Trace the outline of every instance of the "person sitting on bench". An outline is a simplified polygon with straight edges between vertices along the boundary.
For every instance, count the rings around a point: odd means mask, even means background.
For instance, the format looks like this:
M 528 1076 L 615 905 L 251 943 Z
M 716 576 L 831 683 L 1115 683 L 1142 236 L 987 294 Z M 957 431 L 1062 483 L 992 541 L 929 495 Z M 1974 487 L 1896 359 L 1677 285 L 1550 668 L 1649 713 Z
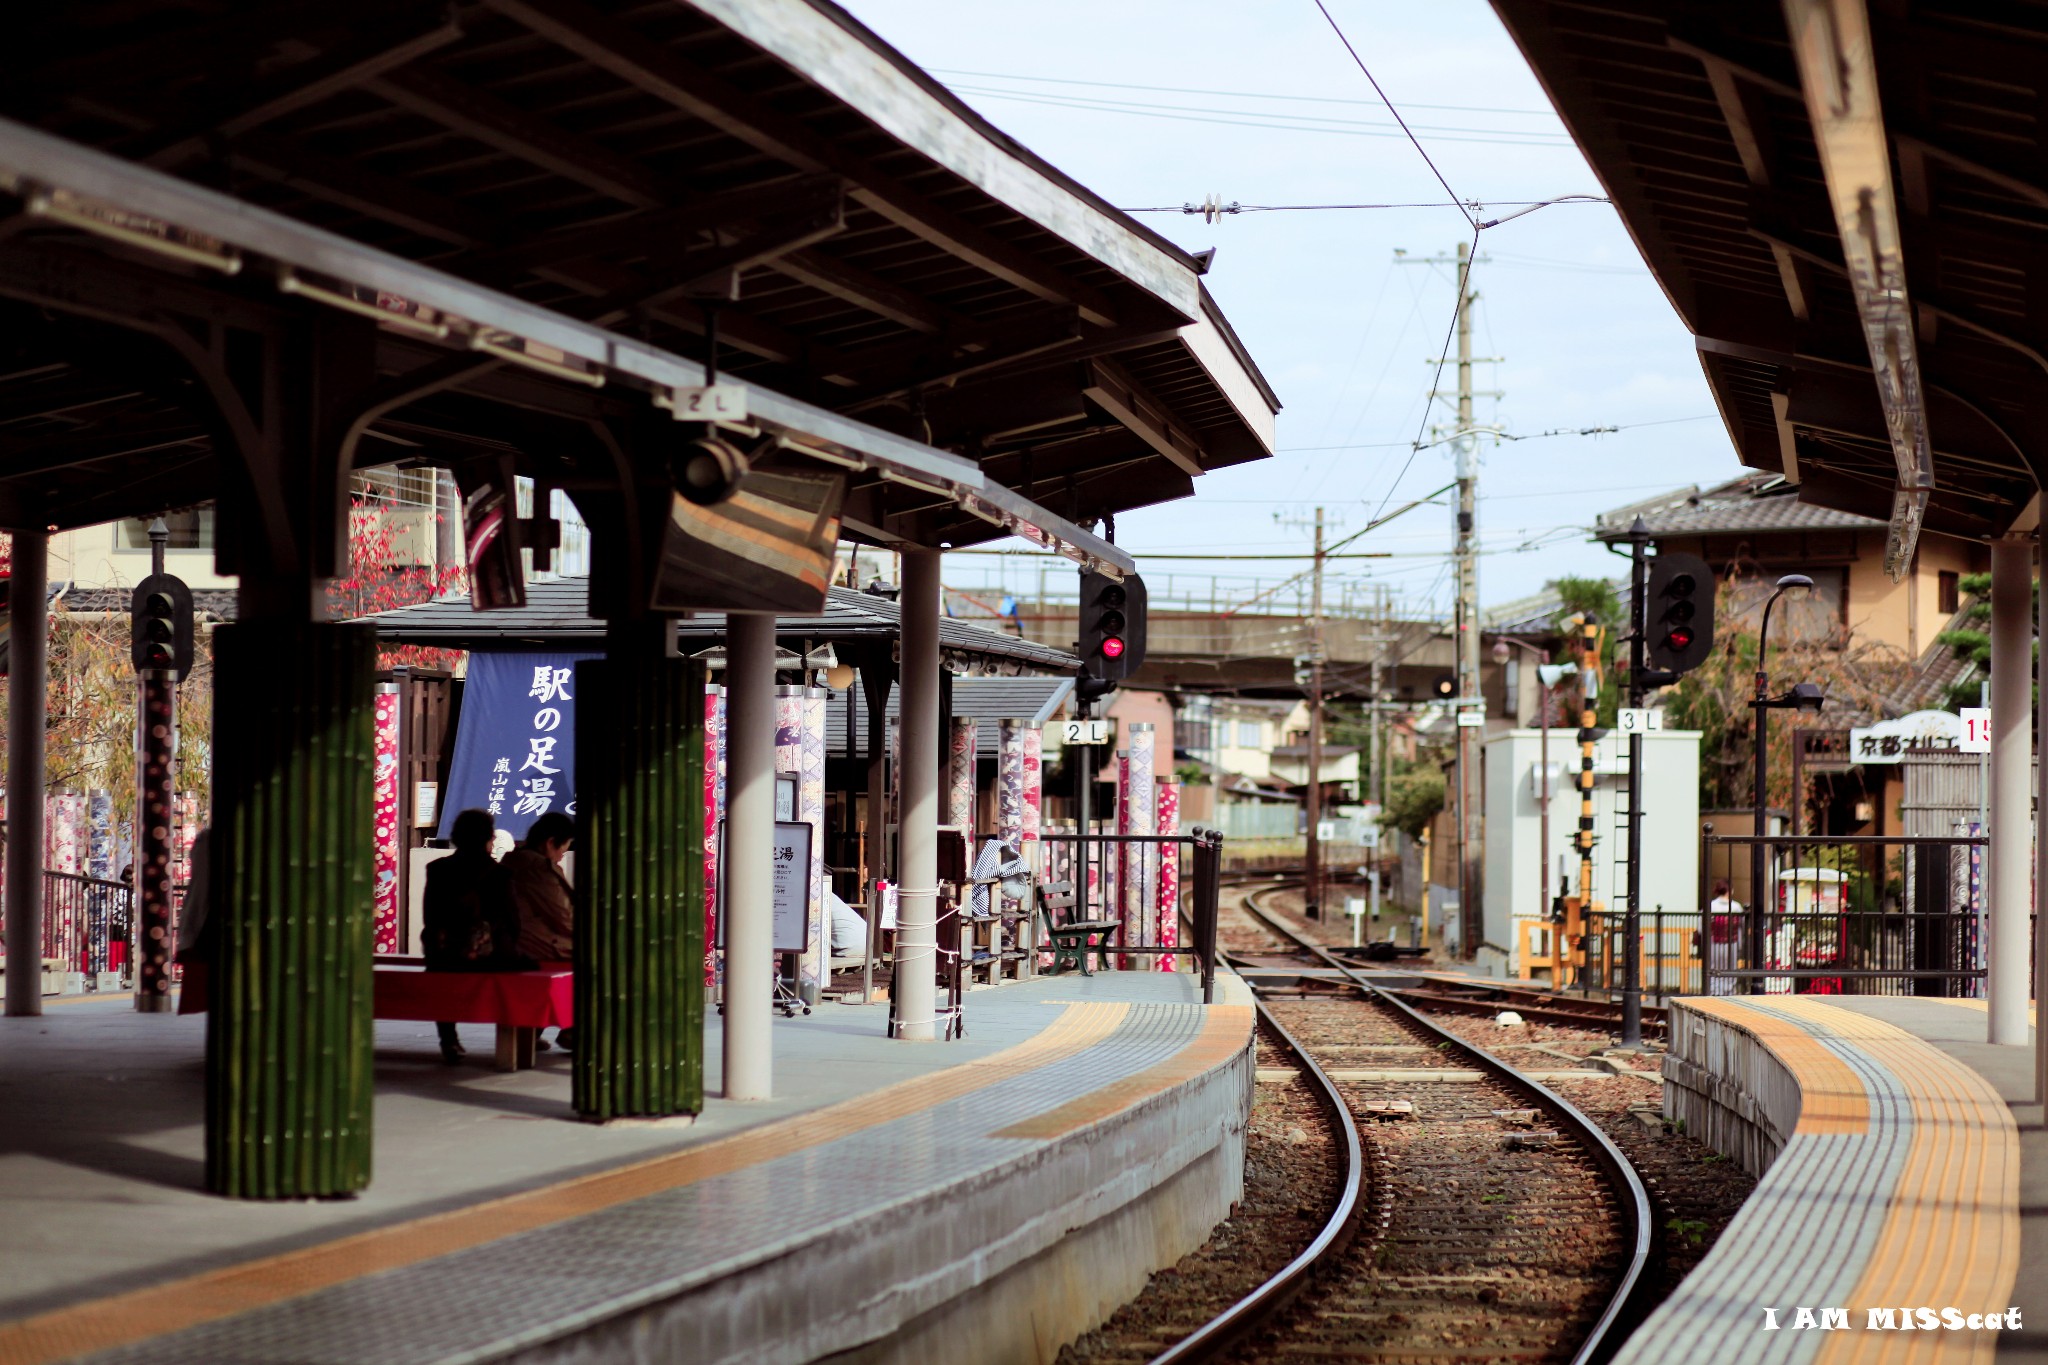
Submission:
M 423 949 L 428 971 L 503 971 L 531 969 L 534 964 L 516 953 L 517 926 L 504 871 L 490 856 L 496 826 L 489 812 L 473 808 L 458 814 L 451 828 L 452 854 L 428 864 L 423 899 Z M 464 1052 L 454 1022 L 443 1021 L 436 1024 L 444 1062 L 457 1065 Z
M 523 844 L 506 854 L 501 862 L 517 922 L 516 953 L 539 963 L 565 963 L 573 961 L 573 892 L 559 868 L 575 837 L 574 819 L 563 812 L 551 811 L 539 815 L 529 828 Z M 554 1042 L 565 1049 L 573 1048 L 573 1028 L 559 1029 Z

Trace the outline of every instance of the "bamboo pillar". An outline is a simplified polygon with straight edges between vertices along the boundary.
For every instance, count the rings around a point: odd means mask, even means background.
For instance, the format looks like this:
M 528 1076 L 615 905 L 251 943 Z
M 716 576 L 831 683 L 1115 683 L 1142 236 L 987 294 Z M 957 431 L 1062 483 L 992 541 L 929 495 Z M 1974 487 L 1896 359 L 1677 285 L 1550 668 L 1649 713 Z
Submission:
M 694 1114 L 702 1109 L 704 1090 L 704 825 L 705 700 L 702 670 L 697 664 L 664 657 L 659 631 L 614 627 L 604 658 L 577 664 L 578 857 L 574 935 L 576 1044 L 573 1053 L 573 1105 L 579 1117 L 592 1120 Z
M 207 1049 L 207 1186 L 217 1193 L 250 1199 L 348 1196 L 367 1185 L 371 1171 L 372 1067 L 373 633 L 361 626 L 266 621 L 235 624 L 216 633 L 216 750 L 211 914 L 219 921 L 219 955 L 211 975 Z

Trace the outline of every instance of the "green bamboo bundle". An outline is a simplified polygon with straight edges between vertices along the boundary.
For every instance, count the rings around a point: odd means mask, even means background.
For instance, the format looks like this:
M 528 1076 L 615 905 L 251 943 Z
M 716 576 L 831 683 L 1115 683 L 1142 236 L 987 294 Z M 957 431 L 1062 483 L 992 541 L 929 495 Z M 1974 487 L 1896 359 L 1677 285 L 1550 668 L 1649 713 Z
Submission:
M 371 1175 L 373 1090 L 373 735 L 374 637 L 371 628 L 332 624 L 246 623 L 216 633 L 215 814 L 212 839 L 212 915 L 218 916 L 219 954 L 211 972 L 207 1057 L 207 1184 L 216 1193 L 259 1200 L 351 1195 L 365 1187 Z
M 577 842 L 573 1104 L 579 1116 L 592 1120 L 696 1114 L 703 1103 L 704 917 L 703 845 L 704 693 L 701 667 L 648 651 L 639 635 L 624 635 L 608 660 L 582 662 L 577 668 Z

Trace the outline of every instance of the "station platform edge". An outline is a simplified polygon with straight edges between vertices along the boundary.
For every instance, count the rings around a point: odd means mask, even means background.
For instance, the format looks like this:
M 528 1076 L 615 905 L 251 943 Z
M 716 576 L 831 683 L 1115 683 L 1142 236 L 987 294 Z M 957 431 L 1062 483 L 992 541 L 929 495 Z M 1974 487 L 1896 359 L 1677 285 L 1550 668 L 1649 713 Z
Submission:
M 890 1062 L 916 1074 L 753 1123 L 643 1135 L 659 1148 L 634 1160 L 264 1255 L 219 1254 L 197 1273 L 138 1272 L 149 1282 L 22 1312 L 0 1305 L 0 1365 L 52 1362 L 333 1362 L 337 1365 L 427 1365 L 446 1361 L 735 1360 L 1051 1361 L 1061 1347 L 1138 1293 L 1151 1273 L 1199 1246 L 1240 1195 L 1254 1065 L 1251 995 L 1234 977 L 1218 976 L 1215 1005 L 1203 1006 L 1192 976 L 1137 972 L 1042 978 L 971 995 L 973 1051 L 950 1044 L 885 1044 Z M 823 1072 L 836 1048 L 853 1063 L 878 1055 L 869 1009 L 828 1010 L 813 1029 L 778 1028 L 778 1040 L 801 1037 Z M 266 1245 L 267 1205 L 227 1209 L 251 1251 Z M 205 1195 L 168 1210 L 207 1217 Z M 380 1133 L 379 1164 L 403 1159 Z

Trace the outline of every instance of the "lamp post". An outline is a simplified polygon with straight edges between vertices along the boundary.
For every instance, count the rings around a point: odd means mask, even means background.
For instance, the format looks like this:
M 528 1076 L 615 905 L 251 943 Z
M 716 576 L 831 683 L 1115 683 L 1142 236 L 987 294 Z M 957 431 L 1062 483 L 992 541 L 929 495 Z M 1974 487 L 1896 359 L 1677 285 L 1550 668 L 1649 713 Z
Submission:
M 1770 698 L 1766 662 L 1771 611 L 1778 599 L 1791 590 L 1809 591 L 1813 586 L 1812 578 L 1802 574 L 1788 574 L 1779 578 L 1762 614 L 1752 704 L 1754 715 L 1754 774 L 1750 944 L 1750 969 L 1755 970 L 1762 966 L 1765 939 L 1762 897 L 1767 896 L 1767 852 L 1763 841 L 1767 816 L 1767 725 L 1769 710 L 1784 708 L 1820 710 L 1825 698 L 1818 687 L 1810 683 L 1798 684 L 1780 698 Z M 1751 977 L 1751 994 L 1760 978 Z

